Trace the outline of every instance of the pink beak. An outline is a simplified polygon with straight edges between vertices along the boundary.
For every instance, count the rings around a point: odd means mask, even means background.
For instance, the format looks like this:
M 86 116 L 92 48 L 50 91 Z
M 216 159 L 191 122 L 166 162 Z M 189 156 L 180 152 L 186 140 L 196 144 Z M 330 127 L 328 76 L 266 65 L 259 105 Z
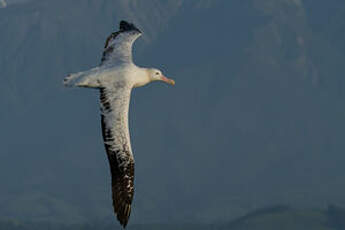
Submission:
M 161 76 L 161 80 L 169 84 L 174 85 L 175 85 L 175 81 L 172 79 L 170 79 L 166 77 L 163 75 Z

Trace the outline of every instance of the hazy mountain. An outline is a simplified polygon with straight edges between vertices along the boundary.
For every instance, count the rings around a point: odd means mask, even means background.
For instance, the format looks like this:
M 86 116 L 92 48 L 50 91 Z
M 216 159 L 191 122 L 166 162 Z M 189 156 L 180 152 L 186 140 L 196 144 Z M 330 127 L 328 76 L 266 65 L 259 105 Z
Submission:
M 135 45 L 135 60 L 139 65 L 160 67 L 166 75 L 176 80 L 176 88 L 155 84 L 133 91 L 130 116 L 132 139 L 136 161 L 136 192 L 131 223 L 229 220 L 256 208 L 278 203 L 286 203 L 304 207 L 319 207 L 329 203 L 345 204 L 344 193 L 344 114 L 344 50 L 345 26 L 344 21 L 345 3 L 339 0 L 330 2 L 309 0 L 191 1 L 156 0 L 144 1 L 77 0 L 71 1 L 34 0 L 23 4 L 14 4 L 0 10 L 0 103 L 2 110 L 0 114 L 0 179 L 3 185 L 0 191 L 0 217 L 13 217 L 25 220 L 47 220 L 65 222 L 82 222 L 92 219 L 112 219 L 109 171 L 101 137 L 97 91 L 78 89 L 63 89 L 62 79 L 68 73 L 87 69 L 99 63 L 104 40 L 111 31 L 116 30 L 118 21 L 124 18 L 134 22 L 144 31 L 144 36 Z
M 275 206 L 267 208 L 262 208 L 251 212 L 230 222 L 224 223 L 201 224 L 181 223 L 180 224 L 174 223 L 136 224 L 130 226 L 130 229 L 137 230 L 144 230 L 148 229 L 153 230 L 159 229 L 174 230 L 192 230 L 196 229 L 219 230 L 262 230 L 281 229 L 285 230 L 292 229 L 297 230 L 301 229 L 340 230 L 344 229 L 345 224 L 344 217 L 345 212 L 344 209 L 334 206 L 330 206 L 325 210 L 294 209 L 287 206 Z M 63 230 L 77 229 L 80 230 L 101 230 L 120 229 L 115 224 L 106 224 L 102 222 L 85 224 L 65 225 L 67 224 L 53 224 L 45 222 L 31 222 L 9 221 L 0 221 L 0 228 L 10 230 L 38 230 L 43 229 L 56 230 L 54 229 Z

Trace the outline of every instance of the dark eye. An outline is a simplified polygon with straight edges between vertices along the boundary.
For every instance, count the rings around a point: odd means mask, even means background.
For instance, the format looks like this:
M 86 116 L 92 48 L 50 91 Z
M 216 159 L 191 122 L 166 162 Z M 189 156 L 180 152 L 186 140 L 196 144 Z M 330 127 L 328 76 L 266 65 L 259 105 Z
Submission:
M 156 75 L 159 75 L 159 72 L 156 72 Z

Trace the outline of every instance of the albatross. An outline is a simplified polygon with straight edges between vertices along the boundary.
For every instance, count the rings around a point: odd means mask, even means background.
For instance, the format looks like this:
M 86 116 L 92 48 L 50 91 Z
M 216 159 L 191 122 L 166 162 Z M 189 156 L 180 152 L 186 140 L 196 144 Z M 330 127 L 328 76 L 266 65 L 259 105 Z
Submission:
M 174 80 L 168 78 L 163 75 L 161 71 L 155 68 L 145 68 L 139 67 L 133 63 L 132 56 L 132 46 L 135 40 L 141 36 L 142 32 L 133 24 L 125 21 L 121 21 L 119 27 L 119 31 L 114 32 L 109 35 L 106 40 L 100 65 L 89 70 L 68 75 L 64 80 L 64 85 L 68 87 L 76 87 L 95 88 L 99 90 L 100 96 L 101 125 L 105 148 L 109 162 L 111 172 L 112 186 L 112 196 L 114 212 L 121 225 L 125 228 L 129 220 L 134 192 L 134 159 L 131 146 L 128 122 L 128 113 L 132 88 L 143 86 L 154 81 L 161 81 L 173 85 L 175 84 Z

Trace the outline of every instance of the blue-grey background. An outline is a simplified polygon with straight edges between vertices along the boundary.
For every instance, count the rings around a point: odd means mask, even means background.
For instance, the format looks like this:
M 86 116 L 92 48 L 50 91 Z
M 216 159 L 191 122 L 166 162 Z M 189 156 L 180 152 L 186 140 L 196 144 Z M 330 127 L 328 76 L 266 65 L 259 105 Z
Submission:
M 125 19 L 133 22 L 145 33 L 134 45 L 134 60 L 139 65 L 160 68 L 164 74 L 176 80 L 176 87 L 156 83 L 133 91 L 130 113 L 131 138 L 136 162 L 136 188 L 131 223 L 180 222 L 206 223 L 230 221 L 259 208 L 282 204 L 301 209 L 324 209 L 330 204 L 345 206 L 345 143 L 344 139 L 345 129 L 345 2 L 341 0 L 326 1 L 322 0 L 128 0 L 4 0 L 0 13 L 0 219 L 15 219 L 21 221 L 44 221 L 74 224 L 96 221 L 113 221 L 110 190 L 110 174 L 102 141 L 97 90 L 63 88 L 62 81 L 66 74 L 88 69 L 99 64 L 105 39 L 112 31 L 117 30 L 119 21 Z

